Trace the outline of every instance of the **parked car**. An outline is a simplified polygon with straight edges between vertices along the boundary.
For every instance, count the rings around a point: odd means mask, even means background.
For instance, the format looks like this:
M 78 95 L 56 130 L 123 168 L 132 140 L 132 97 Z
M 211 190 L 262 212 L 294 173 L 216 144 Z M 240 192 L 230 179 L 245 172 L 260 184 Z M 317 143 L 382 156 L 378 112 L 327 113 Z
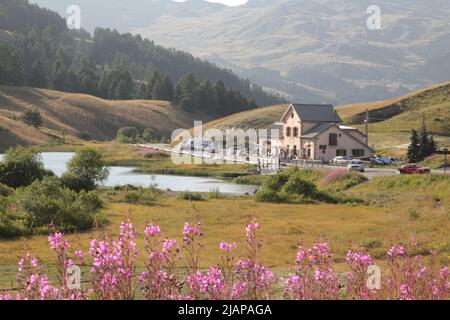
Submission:
M 346 157 L 342 156 L 338 156 L 336 157 L 329 162 L 332 164 L 338 164 L 336 165 L 348 164 L 350 160 L 349 161 Z
M 383 166 L 387 164 L 379 158 L 370 158 L 370 161 L 371 165 L 374 165 Z
M 422 167 L 420 165 L 416 164 L 406 164 L 408 165 L 404 165 L 400 168 L 399 168 L 397 172 L 400 174 L 428 174 L 432 171 L 428 168 Z
M 350 171 L 354 171 L 365 172 L 365 170 L 364 165 L 362 160 L 352 160 L 347 166 L 348 170 Z
M 378 158 L 387 165 L 398 165 L 403 164 L 403 162 L 400 158 L 394 157 L 380 157 L 382 158 Z

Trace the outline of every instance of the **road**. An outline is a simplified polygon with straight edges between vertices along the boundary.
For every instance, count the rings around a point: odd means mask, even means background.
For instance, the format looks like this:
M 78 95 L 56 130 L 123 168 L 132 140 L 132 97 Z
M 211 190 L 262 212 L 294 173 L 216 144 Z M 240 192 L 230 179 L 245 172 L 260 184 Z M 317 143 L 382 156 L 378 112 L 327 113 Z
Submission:
M 386 168 L 378 167 L 376 168 L 366 168 L 364 174 L 367 178 L 372 179 L 376 177 L 388 176 L 397 175 L 397 170 L 393 168 Z M 149 144 L 145 145 L 135 145 L 139 147 L 154 149 L 167 152 L 175 152 L 169 145 L 157 144 Z M 330 170 L 345 169 L 347 168 L 343 166 L 339 166 L 323 165 L 325 166 L 306 167 L 313 169 L 325 169 Z M 432 173 L 439 174 L 444 174 L 444 168 L 440 169 L 436 169 L 432 170 Z M 201 151 L 191 155 L 202 157 L 201 156 Z M 447 175 L 450 175 L 450 166 L 447 170 Z M 186 154 L 188 152 L 183 152 Z

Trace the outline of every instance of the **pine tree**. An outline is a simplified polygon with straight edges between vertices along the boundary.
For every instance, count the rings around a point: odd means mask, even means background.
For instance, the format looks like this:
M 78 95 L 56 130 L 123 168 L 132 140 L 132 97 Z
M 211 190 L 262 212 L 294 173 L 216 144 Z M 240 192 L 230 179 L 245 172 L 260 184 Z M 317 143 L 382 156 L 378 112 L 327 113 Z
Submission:
M 148 90 L 147 88 L 148 94 L 148 99 L 154 99 L 153 95 L 154 89 L 154 88 L 159 81 L 160 81 L 161 75 L 157 70 L 154 70 L 148 77 Z
M 157 100 L 162 100 L 171 101 L 173 98 L 174 92 L 172 83 L 170 79 L 167 75 L 164 74 L 156 80 L 156 82 L 153 87 L 152 98 L 152 99 Z
M 32 68 L 29 79 L 29 83 L 31 87 L 46 88 L 48 85 L 48 80 L 44 63 L 40 58 L 33 63 Z
M 437 150 L 438 150 L 436 142 L 435 143 L 434 137 L 432 134 L 429 139 L 429 148 L 427 153 L 429 157 L 430 156 L 436 154 Z
M 179 83 L 178 83 L 175 91 L 174 102 L 179 105 L 182 109 L 190 111 L 194 111 L 198 107 L 199 97 L 198 83 L 195 78 L 195 77 L 191 72 L 180 79 Z
M 424 118 L 423 123 L 423 124 L 421 128 L 419 136 L 419 140 L 420 150 L 418 156 L 418 160 L 421 161 L 426 158 L 429 154 L 428 153 L 430 149 L 430 145 L 429 136 Z
M 66 90 L 66 76 L 67 78 L 66 70 L 63 59 L 61 58 L 55 60 L 52 71 L 52 78 L 53 88 L 57 90 L 62 90 L 62 91 Z
M 416 130 L 412 130 L 411 135 L 411 142 L 408 148 L 408 154 L 407 152 L 408 161 L 412 163 L 415 163 L 420 161 L 419 156 L 420 158 L 420 149 L 419 138 Z
M 144 83 L 142 83 L 139 87 L 136 94 L 136 98 L 139 99 L 144 99 L 142 100 L 148 99 L 148 85 Z

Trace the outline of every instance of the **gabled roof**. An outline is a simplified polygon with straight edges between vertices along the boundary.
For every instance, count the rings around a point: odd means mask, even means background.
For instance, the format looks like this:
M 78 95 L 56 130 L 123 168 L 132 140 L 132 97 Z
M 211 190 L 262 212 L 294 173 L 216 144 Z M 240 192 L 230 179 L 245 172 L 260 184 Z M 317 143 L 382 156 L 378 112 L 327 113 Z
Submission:
M 338 128 L 344 134 L 358 143 L 366 147 L 372 151 L 373 152 L 375 152 L 375 150 L 350 134 L 348 133 L 349 129 L 343 129 L 338 125 L 334 123 L 320 123 L 309 130 L 302 135 L 301 138 L 312 139 L 316 138 L 318 136 L 329 129 L 329 128 L 334 127 Z
M 284 127 L 283 123 L 276 123 L 274 124 L 266 130 L 267 134 L 267 138 L 272 138 L 272 133 L 276 134 L 276 133 L 278 134 L 278 138 L 282 138 L 283 137 L 283 133 Z M 274 137 L 276 137 L 275 135 Z
M 291 105 L 299 116 L 302 121 L 326 122 L 335 123 L 341 123 L 342 120 L 336 111 L 333 105 L 325 104 L 293 104 Z
M 333 126 L 333 123 L 323 122 L 313 127 L 305 132 L 301 137 L 304 138 L 313 138 L 317 136 L 323 132 L 327 130 Z

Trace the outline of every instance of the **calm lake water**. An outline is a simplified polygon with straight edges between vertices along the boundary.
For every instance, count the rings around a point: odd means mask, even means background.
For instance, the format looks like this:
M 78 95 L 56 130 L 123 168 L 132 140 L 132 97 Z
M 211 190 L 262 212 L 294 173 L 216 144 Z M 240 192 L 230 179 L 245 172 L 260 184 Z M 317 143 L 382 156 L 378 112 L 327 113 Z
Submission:
M 126 185 L 132 185 L 146 187 L 156 184 L 161 190 L 170 189 L 173 191 L 179 191 L 208 192 L 214 189 L 218 189 L 223 193 L 240 195 L 238 194 L 253 193 L 257 187 L 249 185 L 240 185 L 219 179 L 206 177 L 191 177 L 167 175 L 155 175 L 135 173 L 133 167 L 110 167 L 110 174 L 104 185 L 110 187 Z M 64 152 L 42 153 L 43 162 L 46 168 L 54 172 L 57 176 L 61 176 L 66 170 L 67 163 L 72 157 L 74 153 Z M 0 161 L 4 156 L 0 155 Z

